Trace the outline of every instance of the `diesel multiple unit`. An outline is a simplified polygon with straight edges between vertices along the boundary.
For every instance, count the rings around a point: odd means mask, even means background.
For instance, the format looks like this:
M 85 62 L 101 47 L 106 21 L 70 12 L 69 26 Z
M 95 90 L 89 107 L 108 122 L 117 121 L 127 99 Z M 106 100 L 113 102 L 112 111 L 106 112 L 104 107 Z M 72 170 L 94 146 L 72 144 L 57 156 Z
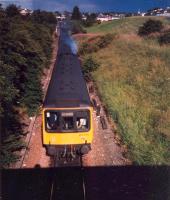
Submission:
M 46 147 L 48 155 L 55 155 L 60 154 L 65 155 L 69 152 L 74 155 L 77 154 L 84 154 L 89 152 L 93 136 L 93 124 L 92 117 L 93 109 L 90 100 L 87 88 L 83 76 L 81 69 L 81 65 L 77 55 L 73 53 L 74 44 L 70 36 L 67 28 L 60 27 L 59 46 L 56 64 L 55 64 L 50 82 L 44 102 L 43 109 L 43 143 Z

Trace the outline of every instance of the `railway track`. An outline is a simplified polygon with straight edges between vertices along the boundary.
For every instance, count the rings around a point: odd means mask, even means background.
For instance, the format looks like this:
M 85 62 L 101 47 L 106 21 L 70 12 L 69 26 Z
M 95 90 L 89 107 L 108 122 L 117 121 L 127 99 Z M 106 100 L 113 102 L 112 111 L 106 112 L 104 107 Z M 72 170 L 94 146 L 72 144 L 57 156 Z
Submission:
M 82 158 L 81 156 L 77 156 L 74 158 L 73 158 L 69 156 L 67 156 L 63 158 L 64 157 L 57 158 L 57 155 L 55 158 L 54 156 L 51 160 L 51 167 L 55 167 L 53 168 L 58 167 L 82 167 Z
M 57 159 L 57 157 L 53 157 L 53 165 L 54 175 L 52 179 L 50 190 L 50 195 L 49 200 L 62 199 L 75 199 L 86 200 L 86 191 L 84 175 L 84 170 L 82 162 L 82 157 L 80 156 L 73 159 L 65 158 Z
M 29 147 L 30 143 L 33 133 L 34 128 L 36 123 L 36 120 L 38 116 L 38 114 L 36 114 L 36 115 L 32 120 L 30 124 L 31 129 L 28 131 L 30 132 L 26 140 L 27 142 L 26 141 L 27 145 L 26 143 L 26 148 L 22 150 L 21 156 L 22 155 L 19 163 L 18 164 L 18 168 L 22 168 L 24 163 L 24 161 L 28 152 Z

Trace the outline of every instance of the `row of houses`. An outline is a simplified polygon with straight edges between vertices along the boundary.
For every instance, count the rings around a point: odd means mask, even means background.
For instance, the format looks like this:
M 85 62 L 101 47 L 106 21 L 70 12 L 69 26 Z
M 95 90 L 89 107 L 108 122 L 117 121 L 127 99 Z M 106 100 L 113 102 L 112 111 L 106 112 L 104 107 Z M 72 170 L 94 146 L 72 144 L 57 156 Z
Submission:
M 121 15 L 117 14 L 113 15 L 112 14 L 108 14 L 98 13 L 100 14 L 96 14 L 96 20 L 102 22 L 116 20 L 121 18 L 125 16 L 122 14 Z M 64 14 L 57 15 L 56 18 L 59 20 L 63 20 L 68 16 L 68 12 L 67 15 L 67 16 Z M 85 20 L 87 19 L 87 14 L 82 14 L 82 19 Z M 71 13 L 69 13 L 70 18 L 71 17 Z
M 146 12 L 140 12 L 140 9 L 138 12 L 134 13 L 120 13 L 122 14 L 118 13 L 96 13 L 96 20 L 101 22 L 105 22 L 109 21 L 116 20 L 123 18 L 127 16 L 149 16 L 147 15 L 152 16 L 161 16 L 170 17 L 170 7 L 166 7 L 168 8 L 158 8 L 152 9 Z M 57 19 L 62 20 L 66 18 L 66 15 L 65 14 L 61 14 L 63 15 L 57 16 Z M 82 14 L 82 19 L 85 20 L 87 19 L 87 12 L 86 14 Z M 71 16 L 71 12 L 66 14 L 68 15 L 67 16 Z
M 140 10 L 136 13 L 130 13 L 132 14 L 128 16 L 160 16 L 170 17 L 170 7 L 168 7 L 164 9 L 162 8 L 157 8 L 150 10 L 146 12 L 140 12 Z M 118 14 L 120 13 L 106 13 L 108 14 L 101 13 L 97 13 L 96 16 L 96 20 L 102 22 L 111 21 L 113 20 L 117 20 L 127 16 L 129 15 L 126 13 Z M 68 17 L 71 17 L 72 13 L 70 12 L 66 12 L 66 10 L 63 14 L 57 13 L 56 16 L 57 20 L 63 20 Z M 20 9 L 20 12 L 23 16 L 32 14 L 33 11 L 25 8 L 24 9 Z M 85 20 L 87 19 L 87 14 L 82 14 L 82 19 Z
M 103 22 L 108 21 L 116 20 L 121 18 L 125 16 L 122 14 L 123 15 L 115 14 L 116 15 L 110 14 L 104 14 L 100 13 L 97 17 L 97 19 L 96 17 L 97 21 Z
M 143 12 L 138 11 L 138 15 L 141 16 L 161 16 L 170 17 L 170 7 L 165 7 L 167 8 L 157 8 L 149 10 L 145 13 Z
M 156 11 L 155 11 L 157 16 L 165 16 L 170 17 L 170 7 L 165 8 L 167 9 L 160 9 Z

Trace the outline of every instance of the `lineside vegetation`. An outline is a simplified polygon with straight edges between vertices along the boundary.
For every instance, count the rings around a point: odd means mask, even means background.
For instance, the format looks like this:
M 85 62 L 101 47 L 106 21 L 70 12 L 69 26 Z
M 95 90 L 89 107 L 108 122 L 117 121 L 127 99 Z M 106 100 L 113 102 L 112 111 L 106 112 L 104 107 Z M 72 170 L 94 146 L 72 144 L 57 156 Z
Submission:
M 149 18 L 133 18 L 135 17 L 101 24 L 87 29 L 91 32 L 99 32 L 104 34 L 110 32 L 118 35 L 110 40 L 110 43 L 102 48 L 98 48 L 97 51 L 92 52 L 86 47 L 84 52 L 81 48 L 86 44 L 91 45 L 90 41 L 96 46 L 100 36 L 95 36 L 81 43 L 80 42 L 81 56 L 83 59 L 89 55 L 93 57 L 100 65 L 95 72 L 92 73 L 93 79 L 98 89 L 100 95 L 110 115 L 117 125 L 117 129 L 116 131 L 121 137 L 123 143 L 127 146 L 128 150 L 127 156 L 136 164 L 141 165 L 170 165 L 170 153 L 169 149 L 170 143 L 170 46 L 164 42 L 165 45 L 160 45 L 159 38 L 162 33 L 157 35 L 154 37 L 140 37 L 138 34 L 139 29 Z M 166 29 L 170 24 L 166 18 L 155 18 L 161 20 L 161 21 Z M 125 32 L 124 28 L 129 30 Z
M 6 9 L 0 8 L 0 81 L 0 100 L 1 140 L 2 144 L 1 151 L 1 166 L 6 168 L 10 164 L 16 161 L 19 157 L 14 153 L 24 147 L 24 145 L 21 139 L 25 133 L 23 131 L 24 124 L 21 124 L 19 115 L 24 113 L 30 116 L 34 115 L 42 101 L 42 94 L 41 78 L 44 67 L 48 65 L 51 56 L 52 48 L 51 49 L 52 41 L 52 34 L 55 28 L 56 19 L 52 13 L 42 11 L 38 10 L 33 12 L 32 16 L 21 16 L 18 9 L 15 5 L 9 5 Z

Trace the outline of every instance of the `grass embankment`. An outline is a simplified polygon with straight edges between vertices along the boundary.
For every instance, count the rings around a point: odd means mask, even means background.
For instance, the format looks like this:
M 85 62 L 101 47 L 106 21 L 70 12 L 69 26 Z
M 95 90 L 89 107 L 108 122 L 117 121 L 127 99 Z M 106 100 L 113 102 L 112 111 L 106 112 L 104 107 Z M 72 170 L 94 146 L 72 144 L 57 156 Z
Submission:
M 113 41 L 106 47 L 91 54 L 100 64 L 100 68 L 95 72 L 93 72 L 93 77 L 97 86 L 103 102 L 106 106 L 113 120 L 117 122 L 118 132 L 120 134 L 124 144 L 128 146 L 128 156 L 135 164 L 144 165 L 170 164 L 170 155 L 168 150 L 170 142 L 169 143 L 170 133 L 170 46 L 160 46 L 159 43 L 152 39 L 143 39 L 136 35 L 138 28 L 147 18 L 128 18 L 118 21 L 114 21 L 89 28 L 89 32 L 96 31 L 110 32 L 114 29 L 119 33 L 118 37 L 114 37 Z M 167 24 L 167 19 L 159 18 L 166 24 Z M 94 39 L 92 43 L 96 43 Z

